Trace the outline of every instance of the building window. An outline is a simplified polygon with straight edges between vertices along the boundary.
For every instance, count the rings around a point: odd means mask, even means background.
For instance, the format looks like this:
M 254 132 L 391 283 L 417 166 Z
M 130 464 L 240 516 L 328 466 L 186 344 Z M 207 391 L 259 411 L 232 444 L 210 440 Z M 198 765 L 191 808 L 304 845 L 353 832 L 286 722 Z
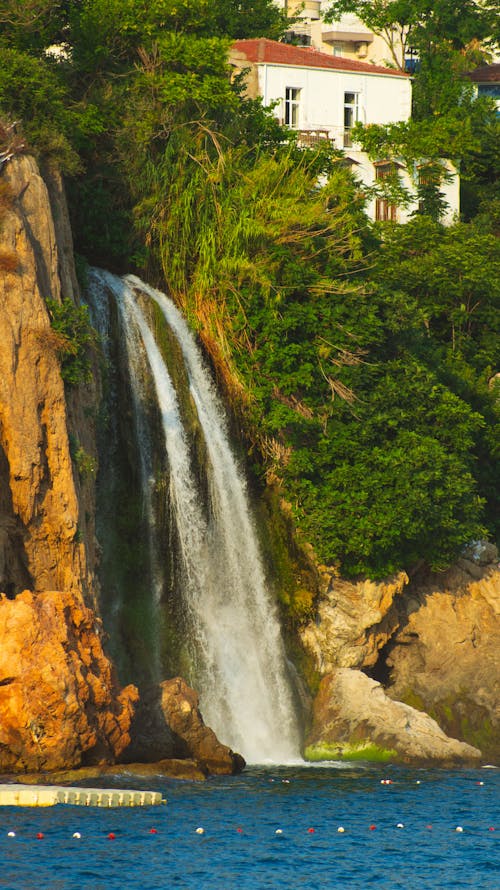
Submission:
M 289 127 L 295 129 L 299 128 L 300 95 L 301 90 L 298 88 L 287 87 L 285 95 L 285 124 Z
M 333 56 L 336 57 L 342 57 L 343 53 L 343 49 L 342 44 L 334 44 L 333 47 Z
M 396 205 L 389 203 L 388 199 L 381 196 L 376 198 L 375 207 L 375 219 L 378 221 L 386 221 L 397 222 L 397 210 Z M 376 182 L 380 183 L 397 173 L 397 169 L 393 163 L 378 163 L 375 168 L 375 174 Z
M 352 147 L 351 129 L 359 118 L 359 94 L 354 92 L 344 92 L 344 147 Z

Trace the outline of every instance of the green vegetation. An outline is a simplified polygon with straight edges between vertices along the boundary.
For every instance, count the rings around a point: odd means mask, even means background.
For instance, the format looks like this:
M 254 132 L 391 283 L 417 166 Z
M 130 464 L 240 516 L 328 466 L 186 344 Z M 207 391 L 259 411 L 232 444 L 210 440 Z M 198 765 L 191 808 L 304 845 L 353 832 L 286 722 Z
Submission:
M 89 381 L 91 374 L 91 365 L 87 347 L 94 341 L 94 333 L 89 320 L 88 309 L 86 305 L 77 306 L 69 297 L 59 303 L 55 300 L 47 299 L 46 304 L 50 314 L 52 329 L 58 336 L 56 348 L 61 357 L 61 374 L 66 384 L 75 385 Z
M 356 762 L 361 761 L 380 763 L 390 762 L 398 758 L 397 750 L 391 749 L 385 749 L 368 740 L 364 741 L 352 743 L 332 743 L 322 742 L 305 747 L 304 758 L 311 762 L 328 761 L 328 760 Z
M 405 125 L 367 128 L 357 134 L 373 157 L 404 157 L 410 166 L 426 161 L 419 214 L 405 227 L 370 224 L 364 212 L 365 194 L 334 150 L 299 150 L 295 141 L 257 101 L 245 98 L 240 81 L 231 79 L 226 54 L 234 37 L 280 36 L 284 20 L 271 0 L 213 3 L 202 0 L 85 0 L 54 4 L 44 0 L 6 0 L 0 12 L 0 117 L 19 123 L 28 144 L 45 162 L 58 163 L 66 173 L 77 252 L 88 261 L 118 270 L 135 270 L 173 296 L 196 329 L 232 405 L 257 476 L 274 485 L 319 559 L 346 574 L 377 577 L 424 560 L 436 569 L 448 565 L 471 539 L 498 533 L 498 450 L 500 419 L 498 392 L 489 384 L 499 369 L 499 273 L 498 123 L 488 102 L 476 100 L 461 72 L 482 60 L 478 42 L 493 36 L 494 5 L 467 2 L 459 8 L 453 2 L 362 3 L 364 13 L 393 16 L 370 25 L 379 32 L 395 22 L 420 55 L 420 70 L 415 82 L 415 120 Z M 65 303 L 50 307 L 54 327 L 64 341 L 62 368 L 68 382 L 85 380 L 88 328 L 81 310 Z M 439 190 L 442 154 L 460 163 L 467 190 L 466 219 L 446 229 L 439 222 L 443 207 Z M 312 606 L 303 584 L 296 579 L 285 604 L 293 622 L 305 619 Z M 45 47 L 63 43 L 63 55 L 45 54 Z M 356 9 L 360 4 L 338 1 L 331 8 Z

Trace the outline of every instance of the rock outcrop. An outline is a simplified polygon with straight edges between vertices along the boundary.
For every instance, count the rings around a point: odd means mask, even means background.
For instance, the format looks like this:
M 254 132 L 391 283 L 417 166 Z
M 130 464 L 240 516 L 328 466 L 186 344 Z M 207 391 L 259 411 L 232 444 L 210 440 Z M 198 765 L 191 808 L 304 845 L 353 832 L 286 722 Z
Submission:
M 92 398 L 91 386 L 65 392 L 59 355 L 61 342 L 51 325 L 46 300 L 76 299 L 78 288 L 73 264 L 71 235 L 61 181 L 56 171 L 47 171 L 52 201 L 34 159 L 18 154 L 2 167 L 0 178 L 0 221 L 2 240 L 0 260 L 0 544 L 0 771 L 54 770 L 88 763 L 113 762 L 129 742 L 129 730 L 137 692 L 133 686 L 120 690 L 102 646 L 100 622 L 88 605 L 95 605 L 93 480 L 84 484 L 74 462 L 75 452 L 82 454 L 79 424 L 87 443 L 92 439 L 85 401 Z
M 85 511 L 80 509 L 77 475 L 72 464 L 65 393 L 57 351 L 58 341 L 51 327 L 45 298 L 61 299 L 58 249 L 47 189 L 32 157 L 21 156 L 12 159 L 2 170 L 3 201 L 1 209 L 2 253 L 0 260 L 0 477 L 0 590 L 13 597 L 27 586 L 34 591 L 55 590 L 82 592 L 91 601 L 93 582 L 85 545 Z
M 161 683 L 161 705 L 165 720 L 171 730 L 185 745 L 186 756 L 191 757 L 212 774 L 233 774 L 241 772 L 246 764 L 243 757 L 226 746 L 220 743 L 212 729 L 206 726 L 200 713 L 198 695 L 182 678 L 178 677 Z
M 113 762 L 130 742 L 129 730 L 137 691 L 132 685 L 120 691 L 111 664 L 102 650 L 100 622 L 75 592 L 47 592 L 35 594 L 26 590 L 11 601 L 4 596 L 0 600 L 0 772 L 22 772 L 60 769 L 101 762 Z
M 416 706 L 432 715 L 446 732 L 480 747 L 486 759 L 498 762 L 500 758 L 500 572 L 496 550 L 489 547 L 480 551 L 476 559 L 463 559 L 452 569 L 442 575 L 432 574 L 415 586 L 411 584 L 407 618 L 390 647 L 387 662 L 389 673 L 388 695 Z
M 379 657 L 379 652 L 392 636 L 400 623 L 397 604 L 408 582 L 408 576 L 403 572 L 386 581 L 377 583 L 366 579 L 358 584 L 331 575 L 326 593 L 320 599 L 315 620 L 304 627 L 301 633 L 302 642 L 307 651 L 314 657 L 318 671 L 323 675 L 338 667 L 355 668 L 365 668 L 375 665 Z
M 312 730 L 307 740 L 307 753 L 309 757 L 336 759 L 366 759 L 443 765 L 474 764 L 481 758 L 481 751 L 458 740 L 448 737 L 428 715 L 400 702 L 391 700 L 385 693 L 381 685 L 361 672 L 345 668 L 341 668 L 323 678 L 315 704 Z
M 177 677 L 140 690 L 140 697 L 131 727 L 131 742 L 120 758 L 127 765 L 136 761 L 159 763 L 169 759 L 196 764 L 196 768 L 204 774 L 233 774 L 241 772 L 245 765 L 244 759 L 219 741 L 212 729 L 206 726 L 200 712 L 198 695 L 182 678 Z
M 319 599 L 316 620 L 309 623 L 301 632 L 302 643 L 314 659 L 317 671 L 323 678 L 340 677 L 339 668 L 363 671 L 384 684 L 386 695 L 401 707 L 401 702 L 433 718 L 452 740 L 459 739 L 481 750 L 484 760 L 500 761 L 500 569 L 497 550 L 493 545 L 483 543 L 471 548 L 453 568 L 443 573 L 417 573 L 410 581 L 404 573 L 381 583 L 363 581 L 356 584 L 331 576 L 326 591 Z M 324 694 L 320 694 L 315 713 L 314 738 L 321 739 L 320 717 L 330 712 L 324 706 Z M 357 738 L 355 713 L 347 711 L 351 715 L 340 738 L 345 742 L 348 737 Z M 360 736 L 368 737 L 368 727 L 362 707 L 358 713 Z M 412 718 L 406 729 L 407 735 L 416 731 L 417 723 Z M 386 715 L 389 718 L 389 704 L 385 701 Z M 325 735 L 333 738 L 329 727 Z M 378 700 L 384 692 L 379 687 Z M 390 719 L 398 720 L 395 712 Z

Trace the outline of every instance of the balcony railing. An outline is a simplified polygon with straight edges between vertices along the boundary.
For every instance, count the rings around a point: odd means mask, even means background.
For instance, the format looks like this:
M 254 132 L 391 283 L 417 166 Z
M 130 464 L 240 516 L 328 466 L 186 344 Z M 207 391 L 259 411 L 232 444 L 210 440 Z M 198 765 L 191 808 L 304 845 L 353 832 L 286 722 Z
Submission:
M 298 130 L 298 144 L 303 147 L 312 147 L 326 141 L 334 142 L 329 136 L 329 131 L 325 129 L 312 129 L 308 130 Z

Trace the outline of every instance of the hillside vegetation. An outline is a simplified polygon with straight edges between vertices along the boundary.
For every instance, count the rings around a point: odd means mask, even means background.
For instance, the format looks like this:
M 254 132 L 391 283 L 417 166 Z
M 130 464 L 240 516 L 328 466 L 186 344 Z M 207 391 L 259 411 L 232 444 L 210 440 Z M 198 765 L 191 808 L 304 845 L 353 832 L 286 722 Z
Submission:
M 416 85 L 419 112 L 411 126 L 360 134 L 370 153 L 408 157 L 417 145 L 432 167 L 446 149 L 464 173 L 465 218 L 444 229 L 438 179 L 428 179 L 419 214 L 406 226 L 370 223 L 363 210 L 366 196 L 335 150 L 303 150 L 259 102 L 243 98 L 241 82 L 231 80 L 226 53 L 233 38 L 259 36 L 279 37 L 285 28 L 282 16 L 270 0 L 28 0 L 0 2 L 0 114 L 4 122 L 1 151 L 31 149 L 44 164 L 58 164 L 66 176 L 77 253 L 86 261 L 120 271 L 134 271 L 173 295 L 200 336 L 239 420 L 257 473 L 281 489 L 302 532 L 322 561 L 335 565 L 345 574 L 377 576 L 424 561 L 436 568 L 447 566 L 470 540 L 498 534 L 499 449 L 500 281 L 498 162 L 498 122 L 491 102 L 476 99 L 460 77 L 463 60 L 480 61 L 477 45 L 435 36 L 432 51 L 442 62 L 432 72 L 442 83 L 440 107 L 431 106 L 427 67 Z

